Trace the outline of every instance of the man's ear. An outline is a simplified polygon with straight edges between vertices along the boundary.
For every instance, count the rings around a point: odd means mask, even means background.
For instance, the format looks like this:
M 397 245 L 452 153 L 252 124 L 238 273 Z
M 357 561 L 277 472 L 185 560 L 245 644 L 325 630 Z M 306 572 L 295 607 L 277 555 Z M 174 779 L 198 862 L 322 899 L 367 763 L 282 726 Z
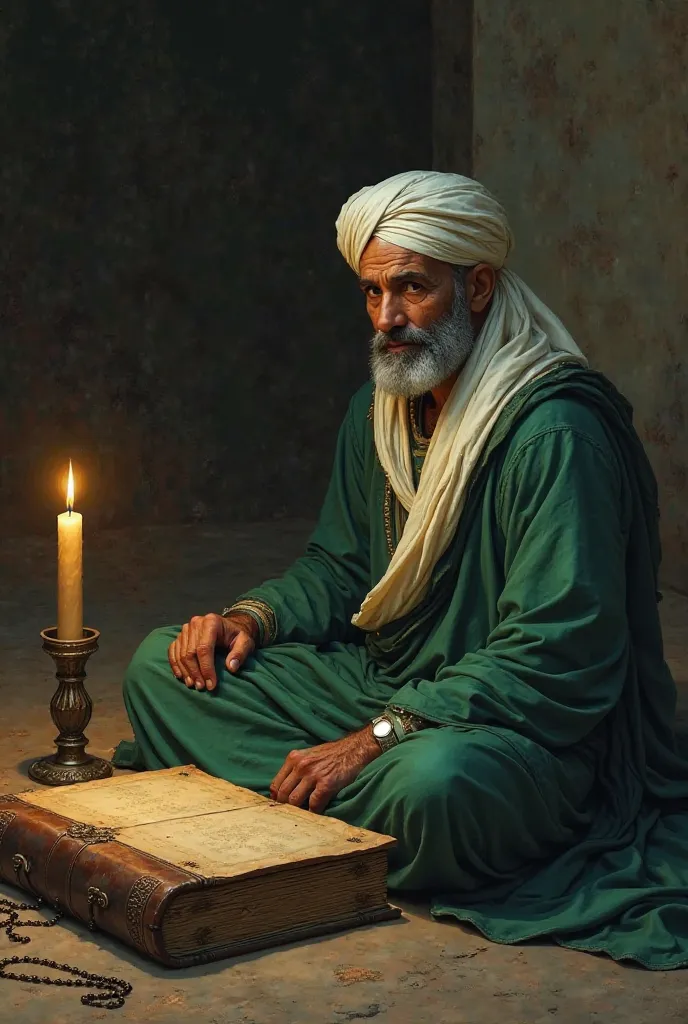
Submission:
M 493 295 L 496 284 L 496 271 L 492 266 L 482 263 L 472 267 L 466 276 L 466 294 L 471 312 L 480 313 L 486 309 Z

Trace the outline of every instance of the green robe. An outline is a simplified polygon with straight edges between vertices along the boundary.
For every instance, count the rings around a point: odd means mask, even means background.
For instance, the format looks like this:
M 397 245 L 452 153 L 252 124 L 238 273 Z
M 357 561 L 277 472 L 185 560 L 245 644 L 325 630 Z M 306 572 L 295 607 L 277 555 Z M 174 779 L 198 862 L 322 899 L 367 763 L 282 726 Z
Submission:
M 436 726 L 412 735 L 368 765 L 329 807 L 327 813 L 399 839 L 390 859 L 390 888 L 431 893 L 433 913 L 469 921 L 495 942 L 517 942 L 545 935 L 566 946 L 632 959 L 656 970 L 688 965 L 688 763 L 677 753 L 673 732 L 676 690 L 663 656 L 656 587 L 659 554 L 656 483 L 631 422 L 629 406 L 601 375 L 568 366 L 556 370 L 521 391 L 502 413 L 477 469 L 456 536 L 435 570 L 428 597 L 412 613 L 375 634 L 364 634 L 349 622 L 365 594 L 384 573 L 403 521 L 394 499 L 385 506 L 386 481 L 376 456 L 370 415 L 371 385 L 355 395 L 340 433 L 332 477 L 321 516 L 306 552 L 285 575 L 249 593 L 274 609 L 278 633 L 270 645 L 256 651 L 235 678 L 217 655 L 218 689 L 212 693 L 189 690 L 172 676 L 165 653 L 179 626 L 154 631 L 139 648 L 125 677 L 125 701 L 136 739 L 119 747 L 115 763 L 152 769 L 188 763 L 264 794 L 289 750 L 334 740 L 360 727 L 389 703 L 413 711 Z M 424 445 L 414 441 L 416 464 L 421 469 Z

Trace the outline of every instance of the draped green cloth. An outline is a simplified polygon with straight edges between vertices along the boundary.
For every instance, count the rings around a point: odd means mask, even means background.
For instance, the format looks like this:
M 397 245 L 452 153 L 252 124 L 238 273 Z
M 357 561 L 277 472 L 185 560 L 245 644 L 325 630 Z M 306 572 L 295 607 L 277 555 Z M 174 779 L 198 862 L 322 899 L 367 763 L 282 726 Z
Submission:
M 431 894 L 433 914 L 470 921 L 494 941 L 511 943 L 547 935 L 560 944 L 664 969 L 688 965 L 688 763 L 679 753 L 673 731 L 676 689 L 664 660 L 657 604 L 658 522 L 656 485 L 625 401 L 601 374 L 562 366 L 522 389 L 503 411 L 476 470 L 454 542 L 436 566 L 429 594 L 411 615 L 367 636 L 349 622 L 366 593 L 384 572 L 403 520 L 376 458 L 370 419 L 371 385 L 355 395 L 340 433 L 332 477 L 319 522 L 303 557 L 283 576 L 249 592 L 274 610 L 279 631 L 274 643 L 255 652 L 235 678 L 225 670 L 218 652 L 218 689 L 212 692 L 189 690 L 172 676 L 165 653 L 179 626 L 155 631 L 140 646 L 126 675 L 124 697 L 136 740 L 119 746 L 116 764 L 151 769 L 188 763 L 264 794 L 289 751 L 336 739 L 360 727 L 388 704 L 414 711 L 435 726 L 410 736 L 363 769 L 326 812 L 399 839 L 390 859 L 390 888 Z M 414 436 L 416 472 L 422 470 L 423 442 Z

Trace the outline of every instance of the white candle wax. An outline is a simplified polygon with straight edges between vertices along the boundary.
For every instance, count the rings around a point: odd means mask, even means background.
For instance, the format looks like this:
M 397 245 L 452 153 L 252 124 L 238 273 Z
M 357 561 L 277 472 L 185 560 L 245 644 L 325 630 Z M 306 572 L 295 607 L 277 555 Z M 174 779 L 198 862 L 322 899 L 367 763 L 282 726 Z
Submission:
M 83 594 L 82 571 L 82 515 L 71 510 L 57 516 L 58 538 L 58 614 L 57 637 L 61 640 L 76 640 L 83 638 Z M 68 508 L 71 509 L 73 502 L 73 481 L 71 463 L 68 493 Z

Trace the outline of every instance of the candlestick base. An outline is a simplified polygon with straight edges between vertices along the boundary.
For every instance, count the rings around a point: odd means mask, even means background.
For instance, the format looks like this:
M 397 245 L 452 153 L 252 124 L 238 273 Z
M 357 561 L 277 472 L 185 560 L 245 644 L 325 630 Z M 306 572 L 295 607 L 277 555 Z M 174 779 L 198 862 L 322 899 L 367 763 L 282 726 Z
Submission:
M 88 659 L 98 648 L 99 631 L 84 627 L 82 639 L 72 641 L 58 640 L 56 626 L 41 632 L 43 648 L 55 661 L 58 686 L 50 705 L 51 718 L 60 732 L 55 741 L 57 753 L 32 763 L 28 773 L 31 779 L 44 785 L 59 786 L 85 782 L 110 777 L 113 772 L 111 764 L 105 760 L 86 754 L 87 739 L 84 732 L 92 716 L 92 701 L 84 686 L 85 666 Z

